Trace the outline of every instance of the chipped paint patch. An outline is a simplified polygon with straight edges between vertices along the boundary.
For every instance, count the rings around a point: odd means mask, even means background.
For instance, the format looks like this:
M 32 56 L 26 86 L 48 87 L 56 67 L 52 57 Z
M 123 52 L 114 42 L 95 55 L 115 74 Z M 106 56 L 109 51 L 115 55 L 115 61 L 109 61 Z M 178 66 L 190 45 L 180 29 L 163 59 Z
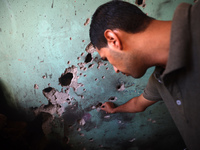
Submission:
M 84 24 L 84 26 L 88 25 L 90 21 L 90 18 L 87 18 Z
M 39 89 L 39 86 L 36 84 L 34 84 L 34 89 Z
M 47 87 L 49 88 L 45 88 L 43 91 L 44 96 L 48 99 L 49 102 L 48 105 L 44 105 L 44 104 L 42 105 L 38 108 L 34 110 L 35 114 L 37 115 L 42 112 L 48 113 L 53 116 L 57 114 L 58 116 L 62 116 L 62 115 L 64 111 L 64 107 L 62 107 L 62 105 L 70 100 L 69 92 L 67 89 L 66 93 L 60 92 L 59 92 L 55 89 L 51 87 Z
M 123 82 L 121 85 L 117 86 L 117 91 L 124 91 L 125 87 L 125 84 Z
M 113 102 L 115 102 L 117 99 L 117 97 L 113 96 L 114 97 L 110 97 L 108 100 L 108 101 Z
M 92 53 L 96 52 L 96 50 L 92 44 L 91 42 L 86 46 L 85 51 L 88 53 Z

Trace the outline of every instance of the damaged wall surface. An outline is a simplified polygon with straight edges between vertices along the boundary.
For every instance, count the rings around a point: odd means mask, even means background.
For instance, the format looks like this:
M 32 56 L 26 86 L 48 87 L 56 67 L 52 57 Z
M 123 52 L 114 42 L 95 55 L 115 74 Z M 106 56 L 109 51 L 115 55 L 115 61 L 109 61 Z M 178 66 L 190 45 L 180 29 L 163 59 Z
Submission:
M 31 1 L 25 0 L 16 1 L 12 0 L 0 0 L 0 94 L 1 98 L 0 107 L 0 122 L 5 122 L 11 120 L 17 121 L 16 127 L 20 126 L 25 128 L 16 131 L 26 130 L 30 129 L 39 132 L 47 139 L 58 139 L 62 147 L 69 149 L 110 149 L 118 150 L 125 149 L 129 150 L 146 149 L 171 149 L 184 148 L 184 144 L 163 102 L 160 102 L 148 108 L 145 112 L 134 114 L 127 113 L 111 114 L 107 114 L 100 110 L 100 105 L 107 101 L 115 102 L 116 105 L 120 105 L 132 98 L 141 94 L 154 68 L 149 69 L 145 75 L 141 79 L 136 79 L 115 73 L 112 66 L 107 62 L 103 61 L 90 43 L 89 36 L 89 26 L 92 15 L 98 6 L 109 0 L 94 1 L 90 0 L 79 1 L 69 0 L 46 0 L 42 1 L 38 0 Z M 175 9 L 181 2 L 194 4 L 194 0 L 145 0 L 141 1 L 133 0 L 125 0 L 128 2 L 135 4 L 146 13 L 150 16 L 160 20 L 171 20 Z M 6 124 L 0 124 L 1 129 L 8 126 L 9 122 Z M 27 138 L 26 144 L 30 144 L 32 139 Z M 30 134 L 22 135 L 28 137 L 34 133 L 27 131 Z M 38 128 L 31 125 L 34 121 Z M 1 137 L 4 141 L 10 140 L 11 137 L 5 139 Z M 39 122 L 37 118 L 41 118 Z

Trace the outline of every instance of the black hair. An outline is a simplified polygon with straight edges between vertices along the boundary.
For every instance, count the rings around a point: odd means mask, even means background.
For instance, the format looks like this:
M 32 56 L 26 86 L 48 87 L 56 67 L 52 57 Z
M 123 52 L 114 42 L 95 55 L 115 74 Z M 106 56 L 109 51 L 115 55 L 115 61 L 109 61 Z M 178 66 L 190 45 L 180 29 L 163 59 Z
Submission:
M 90 28 L 90 39 L 93 46 L 98 48 L 99 49 L 100 49 L 107 46 L 107 41 L 104 36 L 104 33 L 106 29 L 112 29 L 110 30 L 119 29 L 129 33 L 137 33 L 145 30 L 150 23 L 153 19 L 144 13 L 136 6 L 127 2 L 121 1 L 111 1 L 109 2 L 104 4 L 98 7 L 94 14 L 93 14 L 91 23 Z

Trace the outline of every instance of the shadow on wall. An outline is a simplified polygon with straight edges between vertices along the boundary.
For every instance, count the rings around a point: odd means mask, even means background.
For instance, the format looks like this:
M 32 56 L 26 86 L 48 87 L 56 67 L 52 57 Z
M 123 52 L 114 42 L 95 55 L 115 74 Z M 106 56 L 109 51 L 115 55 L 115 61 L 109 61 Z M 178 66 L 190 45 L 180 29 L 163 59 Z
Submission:
M 19 107 L 21 106 L 14 106 L 14 104 L 12 104 L 12 101 L 14 101 L 14 99 L 4 83 L 0 80 L 0 113 L 2 114 L 6 114 L 7 117 L 12 120 L 25 120 L 26 116 L 25 117 L 25 113 L 22 108 Z
M 45 113 L 42 113 L 36 117 L 33 121 L 27 121 L 26 117 L 27 118 L 25 110 L 17 106 L 13 106 L 9 104 L 13 99 L 13 98 L 9 92 L 5 84 L 0 80 L 0 147 L 3 147 L 7 149 L 13 149 L 17 150 L 18 149 L 23 150 L 28 149 L 49 150 L 53 149 L 62 150 L 70 150 L 70 146 L 69 148 L 68 145 L 63 146 L 63 143 L 54 140 L 59 138 L 59 134 L 57 137 L 53 138 L 48 138 L 44 135 L 42 127 L 42 123 L 44 122 L 45 115 L 49 115 Z M 58 140 L 61 141 L 63 140 Z

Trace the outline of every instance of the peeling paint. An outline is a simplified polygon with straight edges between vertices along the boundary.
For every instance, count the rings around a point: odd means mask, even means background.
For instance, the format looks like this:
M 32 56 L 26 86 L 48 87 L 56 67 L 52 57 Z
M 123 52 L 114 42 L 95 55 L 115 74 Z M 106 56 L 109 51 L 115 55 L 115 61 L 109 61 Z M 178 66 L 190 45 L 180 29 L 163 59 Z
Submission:
M 40 106 L 40 107 L 34 110 L 35 114 L 37 115 L 42 112 L 48 113 L 52 115 L 53 117 L 56 113 L 59 117 L 60 116 L 62 115 L 64 111 L 64 107 L 61 106 L 68 101 L 67 100 L 67 99 L 70 100 L 69 91 L 66 91 L 66 93 L 59 92 L 55 89 L 51 87 L 47 87 L 49 88 L 45 88 L 43 91 L 44 96 L 47 98 L 49 102 L 48 105 L 44 105 L 44 104 Z
M 90 18 L 87 18 L 84 24 L 84 26 L 88 25 L 90 21 Z
M 86 122 L 85 121 L 83 118 L 78 121 L 79 125 L 84 126 Z
M 108 115 L 104 116 L 105 119 L 109 119 L 110 117 L 110 115 Z
M 92 44 L 91 42 L 86 46 L 85 51 L 88 53 L 94 53 L 96 50 Z
M 98 64 L 97 69 L 100 69 L 100 66 L 103 66 L 105 64 L 101 61 L 99 61 Z
M 84 69 L 85 65 L 86 64 L 82 62 L 77 64 L 80 68 L 82 71 Z
M 39 89 L 39 86 L 36 84 L 34 84 L 34 89 Z

